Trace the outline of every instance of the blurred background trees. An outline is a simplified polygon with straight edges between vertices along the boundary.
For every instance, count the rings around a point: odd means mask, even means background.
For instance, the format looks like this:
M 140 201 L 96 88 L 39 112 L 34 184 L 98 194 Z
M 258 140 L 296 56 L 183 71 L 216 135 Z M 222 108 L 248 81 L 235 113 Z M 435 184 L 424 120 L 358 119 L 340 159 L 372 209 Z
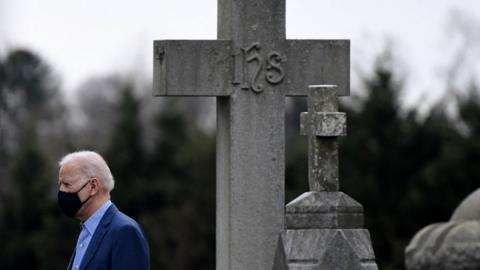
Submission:
M 84 83 L 77 92 L 76 102 L 67 104 L 60 88 L 59 80 L 40 56 L 28 50 L 13 50 L 0 59 L 0 269 L 64 269 L 70 257 L 78 230 L 78 223 L 61 215 L 56 204 L 57 180 L 57 160 L 70 151 L 88 149 L 100 152 L 107 160 L 117 181 L 112 198 L 119 208 L 139 221 L 149 239 L 152 257 L 152 269 L 215 269 L 215 130 L 204 122 L 211 114 L 212 100 L 189 100 L 170 98 L 151 98 L 149 83 L 136 81 L 135 76 L 114 76 L 94 78 Z M 480 117 L 480 92 L 473 78 L 461 95 L 450 95 L 423 114 L 412 108 L 404 108 L 400 102 L 403 82 L 395 68 L 395 60 L 386 53 L 379 56 L 370 75 L 364 77 L 361 89 L 352 89 L 353 97 L 342 98 L 342 110 L 348 113 L 348 136 L 341 139 L 340 146 L 341 189 L 365 205 L 366 227 L 370 230 L 380 269 L 403 269 L 403 250 L 415 232 L 427 224 L 448 219 L 458 203 L 478 186 L 476 180 L 480 175 Z M 305 109 L 305 98 L 288 99 L 287 127 L 286 202 L 307 190 L 307 164 L 306 139 L 298 134 L 298 114 Z M 455 104 L 455 113 L 447 113 L 446 107 Z

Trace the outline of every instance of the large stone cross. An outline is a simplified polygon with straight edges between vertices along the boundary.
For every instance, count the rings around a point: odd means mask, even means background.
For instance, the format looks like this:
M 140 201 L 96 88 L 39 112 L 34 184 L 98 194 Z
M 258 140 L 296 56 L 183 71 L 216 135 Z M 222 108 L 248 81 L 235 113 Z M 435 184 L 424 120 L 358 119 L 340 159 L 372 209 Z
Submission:
M 285 0 L 218 0 L 218 40 L 175 40 L 154 41 L 154 94 L 160 96 L 217 96 L 217 194 L 216 247 L 217 251 L 216 270 L 259 270 L 272 269 L 279 235 L 284 228 L 284 205 L 285 135 L 284 130 L 285 96 L 307 96 L 307 85 L 318 84 L 337 84 L 340 95 L 349 95 L 349 40 L 285 40 Z

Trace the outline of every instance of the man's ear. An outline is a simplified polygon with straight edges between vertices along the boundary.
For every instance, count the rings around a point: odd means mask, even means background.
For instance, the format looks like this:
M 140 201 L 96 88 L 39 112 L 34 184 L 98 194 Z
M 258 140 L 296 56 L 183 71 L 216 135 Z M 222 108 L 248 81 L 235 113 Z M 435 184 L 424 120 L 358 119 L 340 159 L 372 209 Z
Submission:
M 90 195 L 92 195 L 92 196 L 96 194 L 96 193 L 100 191 L 100 182 L 98 178 L 95 177 L 91 179 L 92 183 L 91 181 L 91 188 Z

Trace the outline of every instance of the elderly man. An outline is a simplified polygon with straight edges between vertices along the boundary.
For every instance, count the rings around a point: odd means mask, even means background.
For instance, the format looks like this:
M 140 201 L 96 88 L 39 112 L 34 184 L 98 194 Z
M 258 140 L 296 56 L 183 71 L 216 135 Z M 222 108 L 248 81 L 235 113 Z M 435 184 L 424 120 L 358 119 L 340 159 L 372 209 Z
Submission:
M 76 246 L 69 264 L 68 269 L 76 270 L 97 269 L 149 269 L 149 249 L 147 241 L 138 224 L 132 219 L 121 212 L 117 208 L 110 200 L 110 193 L 114 187 L 114 180 L 109 168 L 105 161 L 99 154 L 89 151 L 79 151 L 67 155 L 60 160 L 58 202 L 60 207 L 68 217 L 73 217 L 81 221 L 81 231 Z

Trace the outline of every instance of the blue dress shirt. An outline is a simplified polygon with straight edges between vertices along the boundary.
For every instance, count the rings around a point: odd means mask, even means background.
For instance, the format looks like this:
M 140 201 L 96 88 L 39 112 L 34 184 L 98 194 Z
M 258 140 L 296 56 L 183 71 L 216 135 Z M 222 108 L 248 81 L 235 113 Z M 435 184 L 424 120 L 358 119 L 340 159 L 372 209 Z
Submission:
M 82 260 L 94 233 L 99 223 L 107 210 L 113 203 L 109 200 L 100 207 L 85 221 L 80 223 L 82 229 L 78 238 L 76 246 L 75 255 L 74 261 L 72 266 L 72 270 L 78 270 L 81 264 Z

